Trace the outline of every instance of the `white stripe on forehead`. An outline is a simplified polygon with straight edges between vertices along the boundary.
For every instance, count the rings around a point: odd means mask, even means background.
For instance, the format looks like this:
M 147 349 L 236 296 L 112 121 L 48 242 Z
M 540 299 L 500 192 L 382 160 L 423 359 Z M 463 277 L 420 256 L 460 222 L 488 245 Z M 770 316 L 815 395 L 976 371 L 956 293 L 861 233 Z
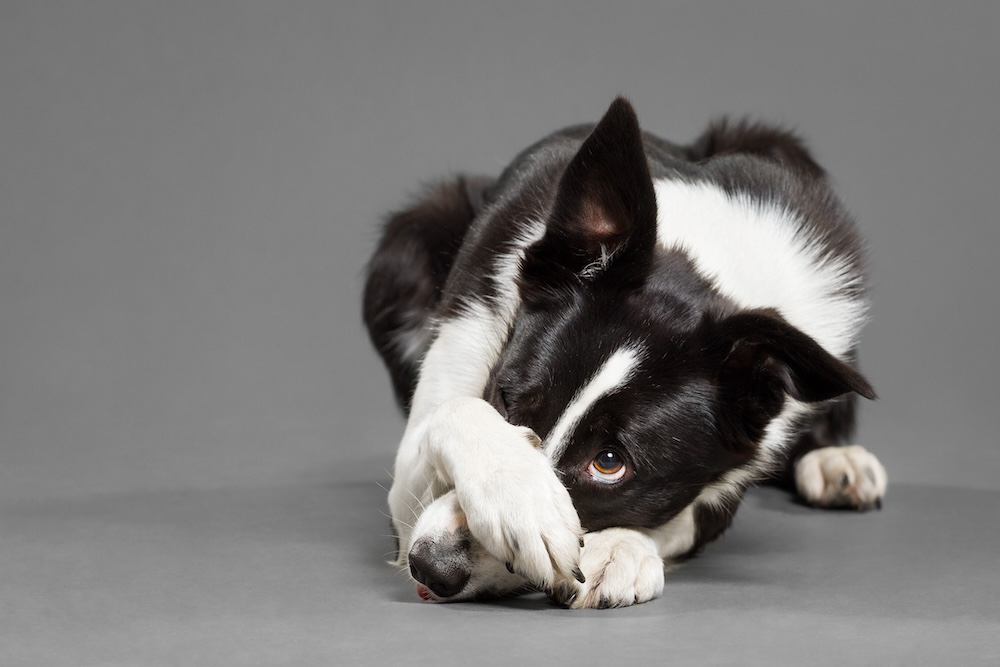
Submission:
M 582 419 L 594 404 L 601 398 L 616 391 L 629 381 L 643 356 L 643 349 L 634 343 L 616 351 L 607 359 L 590 381 L 579 389 L 558 420 L 546 439 L 543 448 L 552 462 L 558 462 L 568 446 L 570 438 Z

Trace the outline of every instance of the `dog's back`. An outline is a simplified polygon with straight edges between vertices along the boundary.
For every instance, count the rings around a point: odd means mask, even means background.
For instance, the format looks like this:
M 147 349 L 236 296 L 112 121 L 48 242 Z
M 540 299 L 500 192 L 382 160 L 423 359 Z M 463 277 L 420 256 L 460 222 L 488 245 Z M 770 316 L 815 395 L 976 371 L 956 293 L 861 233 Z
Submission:
M 649 133 L 642 133 L 651 173 L 657 184 L 658 236 L 663 248 L 681 248 L 692 254 L 701 272 L 714 278 L 721 289 L 743 307 L 773 307 L 836 355 L 852 360 L 866 308 L 864 246 L 828 184 L 825 173 L 796 136 L 778 128 L 742 121 L 734 123 L 724 119 L 714 122 L 689 146 L 674 144 Z M 532 164 L 546 160 L 546 152 L 572 155 L 595 126 L 578 124 L 555 133 L 521 152 L 499 178 L 462 175 L 430 186 L 408 206 L 390 215 L 368 268 L 363 302 L 364 320 L 373 343 L 388 367 L 398 404 L 407 411 L 417 380 L 420 361 L 433 338 L 434 323 L 452 266 L 477 216 Z M 493 243 L 502 248 L 515 229 L 495 229 Z M 746 205 L 734 208 L 732 201 L 742 198 Z M 559 171 L 548 178 L 552 188 Z

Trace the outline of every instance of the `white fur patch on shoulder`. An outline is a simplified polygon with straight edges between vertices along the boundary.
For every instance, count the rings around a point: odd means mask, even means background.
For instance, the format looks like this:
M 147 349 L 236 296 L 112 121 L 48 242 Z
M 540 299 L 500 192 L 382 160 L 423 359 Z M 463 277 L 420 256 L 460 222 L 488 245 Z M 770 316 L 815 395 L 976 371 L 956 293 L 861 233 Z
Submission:
M 832 354 L 841 358 L 854 346 L 866 313 L 865 301 L 845 295 L 844 288 L 859 280 L 845 261 L 826 255 L 820 240 L 812 238 L 795 213 L 772 203 L 751 200 L 748 196 L 731 196 L 714 184 L 662 179 L 655 182 L 658 210 L 658 240 L 663 247 L 680 249 L 687 253 L 700 272 L 724 294 L 745 308 L 775 308 L 792 324 L 815 339 Z
M 553 462 L 557 462 L 565 451 L 570 437 L 582 418 L 600 398 L 621 388 L 632 376 L 646 352 L 636 344 L 623 347 L 613 353 L 589 381 L 578 390 L 558 420 L 543 444 L 543 449 Z

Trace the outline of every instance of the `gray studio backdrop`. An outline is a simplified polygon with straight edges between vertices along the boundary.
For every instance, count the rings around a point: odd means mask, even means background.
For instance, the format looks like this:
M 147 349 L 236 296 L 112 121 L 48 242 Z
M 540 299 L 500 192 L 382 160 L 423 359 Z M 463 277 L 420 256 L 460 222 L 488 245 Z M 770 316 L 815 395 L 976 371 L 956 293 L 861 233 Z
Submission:
M 874 304 L 860 359 L 882 398 L 864 407 L 859 439 L 883 457 L 892 484 L 909 483 L 997 491 L 1000 462 L 997 429 L 1000 224 L 997 219 L 1000 4 L 993 2 L 710 3 L 706 2 L 473 3 L 467 2 L 130 2 L 3 2 L 0 6 L 0 503 L 75 502 L 103 494 L 129 498 L 161 491 L 281 486 L 290 482 L 384 484 L 402 426 L 383 369 L 367 343 L 358 314 L 363 268 L 382 215 L 431 179 L 461 170 L 496 174 L 517 151 L 556 127 L 597 119 L 616 93 L 630 96 L 646 128 L 679 142 L 694 138 L 710 118 L 729 113 L 785 123 L 806 137 L 872 244 Z M 382 502 L 380 489 L 363 497 Z
M 996 440 L 998 233 L 996 207 L 997 5 L 915 3 L 803 6 L 776 2 L 766 9 L 708 8 L 701 2 L 484 7 L 470 3 L 5 3 L 0 7 L 0 67 L 2 139 L 0 233 L 0 424 L 3 430 L 0 494 L 81 491 L 108 483 L 143 488 L 181 477 L 197 483 L 322 468 L 374 475 L 390 458 L 400 427 L 383 371 L 364 339 L 358 315 L 362 270 L 381 216 L 430 179 L 462 169 L 494 174 L 521 148 L 560 125 L 596 119 L 617 92 L 631 97 L 646 128 L 679 141 L 694 138 L 709 118 L 727 112 L 785 122 L 806 136 L 872 243 L 875 303 L 860 358 L 882 398 L 864 409 L 860 439 L 884 456 L 892 479 L 995 488 L 1000 455 Z

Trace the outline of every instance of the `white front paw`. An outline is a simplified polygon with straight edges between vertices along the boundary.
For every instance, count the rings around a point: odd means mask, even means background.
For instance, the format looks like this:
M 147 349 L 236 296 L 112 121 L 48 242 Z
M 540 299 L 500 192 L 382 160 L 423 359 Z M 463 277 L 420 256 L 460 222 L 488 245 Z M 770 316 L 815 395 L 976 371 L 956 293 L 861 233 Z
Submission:
M 582 528 L 568 492 L 558 478 L 549 458 L 537 448 L 539 440 L 530 429 L 509 424 L 482 400 L 452 401 L 440 411 L 438 423 L 428 439 L 433 451 L 444 468 L 452 472 L 454 488 L 472 534 L 490 554 L 508 565 L 508 569 L 542 589 L 551 589 L 557 582 L 570 587 L 583 578 L 579 568 Z
M 862 510 L 880 507 L 887 488 L 887 476 L 884 468 L 875 456 L 859 445 L 844 447 L 827 447 L 811 451 L 800 459 L 795 470 L 796 487 L 800 495 L 809 503 L 823 508 L 850 507 Z
M 581 557 L 581 568 L 587 581 L 574 593 L 565 589 L 557 589 L 553 596 L 558 602 L 573 608 L 602 608 L 630 606 L 654 599 L 661 595 L 664 587 L 664 564 L 652 539 L 643 533 L 627 528 L 611 528 L 585 535 L 585 545 Z
M 521 448 L 510 448 L 516 452 L 511 470 L 464 479 L 456 483 L 456 492 L 471 532 L 491 554 L 508 564 L 508 568 L 542 589 L 550 588 L 556 583 L 582 579 L 579 568 L 581 538 L 583 531 L 569 495 L 557 477 L 546 456 L 529 445 L 525 435 L 518 435 L 524 444 Z

